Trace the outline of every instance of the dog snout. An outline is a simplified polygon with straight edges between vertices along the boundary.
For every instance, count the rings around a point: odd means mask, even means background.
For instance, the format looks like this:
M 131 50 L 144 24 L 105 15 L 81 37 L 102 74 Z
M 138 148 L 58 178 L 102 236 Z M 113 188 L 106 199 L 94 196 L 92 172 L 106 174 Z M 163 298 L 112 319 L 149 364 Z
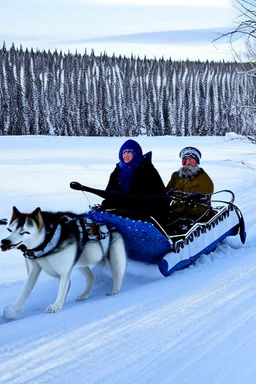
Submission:
M 11 242 L 9 239 L 2 239 L 1 242 L 1 250 L 4 251 L 8 250 L 10 246 Z
M 8 245 L 12 242 L 8 239 L 2 239 L 1 241 L 1 245 Z

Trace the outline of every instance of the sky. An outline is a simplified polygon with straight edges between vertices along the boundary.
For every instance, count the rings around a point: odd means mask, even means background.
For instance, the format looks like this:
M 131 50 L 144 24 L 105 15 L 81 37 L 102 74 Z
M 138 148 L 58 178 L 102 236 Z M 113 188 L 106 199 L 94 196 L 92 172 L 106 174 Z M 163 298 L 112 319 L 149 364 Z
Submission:
M 84 281 L 76 268 L 72 274 L 72 285 L 62 310 L 54 314 L 45 313 L 46 307 L 55 300 L 58 283 L 54 278 L 42 273 L 20 316 L 11 322 L 0 316 L 0 384 L 157 384 L 251 384 L 255 382 L 256 372 L 256 312 L 255 299 L 256 249 L 256 217 L 254 199 L 256 195 L 256 146 L 245 137 L 230 133 L 223 137 L 137 137 L 145 153 L 152 150 L 154 164 L 166 185 L 174 170 L 180 167 L 179 151 L 186 145 L 196 146 L 202 153 L 201 165 L 213 179 L 216 191 L 230 188 L 235 194 L 235 203 L 241 210 L 245 220 L 247 240 L 243 246 L 238 236 L 227 238 L 214 252 L 203 256 L 187 269 L 176 272 L 168 278 L 163 277 L 156 266 L 143 264 L 129 260 L 120 294 L 110 297 L 104 296 L 112 284 L 108 268 L 94 269 L 96 280 L 91 294 L 86 302 L 75 302 L 76 296 L 81 293 Z M 13 205 L 23 212 L 31 212 L 38 206 L 45 210 L 70 210 L 81 214 L 89 209 L 89 202 L 83 193 L 69 189 L 70 181 L 76 181 L 95 188 L 105 188 L 109 175 L 118 160 L 119 148 L 127 138 L 61 137 L 27 136 L 17 137 L 0 136 L 1 217 L 10 218 Z M 26 277 L 26 270 L 23 256 L 18 250 L 0 252 L 0 312 L 17 298 Z M 87 194 L 91 204 L 100 203 L 101 199 L 95 195 Z M 1 240 L 10 233 L 1 225 L 0 230 Z
M 8 48 L 13 42 L 18 49 L 22 44 L 22 48 L 68 52 L 91 53 L 92 48 L 96 54 L 105 52 L 109 55 L 120 55 L 153 58 L 162 58 L 176 60 L 202 60 L 227 61 L 234 60 L 233 51 L 224 39 L 213 42 L 220 35 L 233 29 L 237 22 L 238 12 L 230 0 L 87 0 L 22 0 L 12 0 L 1 7 L 0 41 L 5 42 Z

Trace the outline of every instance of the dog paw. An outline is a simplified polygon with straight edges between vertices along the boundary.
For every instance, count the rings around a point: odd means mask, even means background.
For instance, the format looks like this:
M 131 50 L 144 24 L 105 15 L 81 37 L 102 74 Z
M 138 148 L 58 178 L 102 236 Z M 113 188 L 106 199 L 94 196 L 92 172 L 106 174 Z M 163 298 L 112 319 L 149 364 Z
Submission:
M 115 295 L 120 291 L 117 289 L 113 289 L 113 290 L 107 293 L 106 296 L 111 296 Z
M 55 313 L 61 310 L 62 306 L 57 305 L 55 304 L 51 304 L 53 305 L 49 305 L 46 310 L 46 313 Z
M 84 294 L 77 296 L 76 301 L 83 301 L 87 300 L 88 296 L 89 295 L 82 295 Z
M 5 307 L 3 311 L 3 317 L 6 319 L 14 319 L 18 316 L 21 311 L 21 308 L 19 308 L 14 305 L 10 305 L 6 307 Z

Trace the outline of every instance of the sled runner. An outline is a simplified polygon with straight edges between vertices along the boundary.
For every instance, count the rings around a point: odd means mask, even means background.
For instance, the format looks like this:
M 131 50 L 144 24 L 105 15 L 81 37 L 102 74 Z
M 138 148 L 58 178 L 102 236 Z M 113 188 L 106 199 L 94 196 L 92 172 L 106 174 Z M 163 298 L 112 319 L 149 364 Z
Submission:
M 102 225 L 106 225 L 109 229 L 116 228 L 120 231 L 125 241 L 128 258 L 137 261 L 158 265 L 160 271 L 165 277 L 180 269 L 187 267 L 202 255 L 209 253 L 215 249 L 219 243 L 229 236 L 235 236 L 239 234 L 242 243 L 245 243 L 246 235 L 244 221 L 242 214 L 238 207 L 234 205 L 234 195 L 232 191 L 226 190 L 214 193 L 227 192 L 232 195 L 230 201 L 212 200 L 211 203 L 217 203 L 222 205 L 211 206 L 201 218 L 197 220 L 192 220 L 188 218 L 179 218 L 163 227 L 152 217 L 143 217 L 135 212 L 129 212 L 115 209 L 101 210 L 99 206 L 92 207 L 89 211 L 84 213 L 85 218 Z M 160 202 L 164 199 L 170 201 L 179 199 L 190 204 L 205 205 L 210 196 L 199 193 L 193 194 L 174 191 L 171 194 L 162 196 L 135 196 L 125 195 L 121 193 L 101 190 L 88 187 L 72 181 L 69 186 L 73 189 L 92 193 L 104 198 L 110 198 L 116 201 L 124 200 L 129 202 L 130 204 L 156 200 Z

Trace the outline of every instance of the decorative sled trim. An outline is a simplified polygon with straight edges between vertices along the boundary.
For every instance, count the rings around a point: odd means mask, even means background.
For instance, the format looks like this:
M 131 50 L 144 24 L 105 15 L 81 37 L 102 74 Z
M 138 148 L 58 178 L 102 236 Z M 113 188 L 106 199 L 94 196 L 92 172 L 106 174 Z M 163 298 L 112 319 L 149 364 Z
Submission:
M 185 239 L 177 241 L 175 245 L 175 252 L 169 254 L 163 257 L 158 266 L 160 271 L 165 277 L 169 276 L 174 272 L 188 266 L 200 257 L 201 255 L 209 253 L 215 249 L 219 243 L 229 236 L 233 236 L 237 235 L 240 227 L 236 213 L 232 206 L 228 208 L 215 217 L 198 231 L 197 227 L 187 233 Z M 209 245 L 207 242 L 209 235 L 212 239 Z

